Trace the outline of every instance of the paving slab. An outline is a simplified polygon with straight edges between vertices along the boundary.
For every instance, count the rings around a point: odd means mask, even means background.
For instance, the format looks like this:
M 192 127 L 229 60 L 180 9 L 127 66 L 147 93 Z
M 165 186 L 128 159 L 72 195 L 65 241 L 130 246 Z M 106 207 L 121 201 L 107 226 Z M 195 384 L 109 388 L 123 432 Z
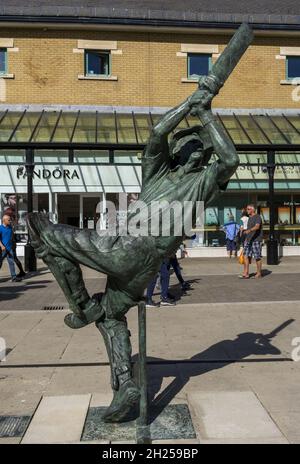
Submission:
M 290 444 L 290 442 L 285 438 L 266 438 L 262 439 L 258 438 L 254 439 L 248 439 L 250 438 L 246 439 L 226 439 L 221 440 L 221 439 L 210 440 L 202 439 L 199 443 L 202 445 L 206 445 L 206 444 L 210 445 L 227 444 L 241 444 L 239 445 L 246 444 L 248 445 L 253 444 Z
M 284 362 L 279 364 L 271 362 L 269 363 L 245 364 L 242 369 L 242 375 L 245 380 L 267 410 L 272 413 L 274 411 L 281 411 L 298 413 L 300 422 L 300 362 Z
M 193 444 L 199 444 L 199 440 L 195 439 L 181 439 L 177 440 L 156 440 L 152 441 L 152 444 L 170 444 L 179 445 L 184 444 L 182 445 Z
M 110 441 L 108 440 L 94 440 L 92 441 L 84 441 L 72 442 L 72 445 L 84 445 L 88 444 L 97 445 L 105 445 L 110 444 Z M 62 444 L 71 444 L 67 442 L 63 443 L 59 443 Z
M 70 443 L 80 441 L 83 428 L 90 401 L 91 395 L 87 394 L 85 395 L 73 395 L 67 396 L 43 397 L 22 440 L 22 444 Z
M 136 441 L 130 440 L 126 441 L 111 441 L 110 443 L 114 445 L 129 444 L 136 444 Z
M 13 444 L 19 444 L 21 441 L 21 437 L 10 437 L 6 438 L 0 438 L 0 445 L 4 445 L 8 444 L 12 445 Z
M 93 323 L 79 330 L 73 330 L 68 327 L 68 337 L 71 335 L 69 342 L 60 359 L 60 363 L 93 363 L 108 362 L 107 352 L 101 335 Z M 60 324 L 64 325 L 63 318 L 64 314 L 61 318 Z
M 25 361 L 29 364 L 34 363 L 38 364 L 43 363 L 47 364 L 55 362 L 60 359 L 73 335 L 73 331 L 69 330 L 63 321 L 63 317 L 59 314 L 56 313 L 52 314 L 45 314 L 41 321 L 32 328 L 26 337 L 22 340 L 22 344 L 18 345 L 14 349 L 7 357 L 7 363 L 20 363 Z M 33 351 L 33 345 L 35 348 Z
M 194 424 L 197 429 L 199 440 L 234 440 L 258 440 L 274 439 L 276 440 L 285 438 L 252 391 L 236 392 L 192 392 L 188 394 L 188 402 L 194 417 Z
M 76 395 L 80 395 L 86 393 L 104 392 L 105 393 L 111 391 L 110 382 L 110 366 L 78 366 L 76 367 L 60 367 L 56 368 L 50 383 L 47 385 L 46 394 L 51 396 L 58 395 L 67 395 L 71 394 Z
M 269 413 L 278 426 L 282 432 L 288 439 L 291 444 L 300 444 L 300 426 L 299 428 L 300 420 L 300 415 L 299 411 L 295 411 L 289 410 L 288 412 L 285 408 L 280 410 L 273 410 Z
M 21 368 L 0 368 L 0 415 L 31 415 L 35 410 L 42 396 L 44 395 L 53 375 L 54 368 Z
M 94 393 L 92 396 L 90 404 L 90 407 L 104 407 L 109 406 L 113 398 L 113 395 L 112 390 L 111 392 L 103 393 Z
M 34 312 L 23 314 L 6 312 L 1 314 L 1 316 L 7 316 L 0 319 L 0 336 L 5 339 L 7 348 L 12 349 L 21 341 L 42 321 L 45 316 L 42 312 Z
M 9 316 L 9 313 L 0 313 L 0 321 L 1 321 Z
M 110 441 L 108 440 L 96 440 L 92 441 L 84 441 L 86 442 L 81 441 L 75 444 L 90 444 L 97 445 L 97 444 L 99 445 L 110 444 Z
M 215 391 L 249 391 L 249 385 L 243 376 L 243 372 L 238 363 L 217 363 L 219 362 L 209 363 L 205 363 L 192 364 L 178 363 L 179 378 L 177 380 L 187 394 L 191 392 L 200 391 L 206 392 Z

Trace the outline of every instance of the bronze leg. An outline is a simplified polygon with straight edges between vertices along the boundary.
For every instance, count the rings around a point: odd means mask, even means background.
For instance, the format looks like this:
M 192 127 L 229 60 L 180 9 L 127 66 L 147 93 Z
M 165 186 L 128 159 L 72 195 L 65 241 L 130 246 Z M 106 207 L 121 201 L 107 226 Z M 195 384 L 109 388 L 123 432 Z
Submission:
M 72 328 L 80 328 L 99 319 L 104 317 L 104 310 L 100 302 L 90 297 L 87 291 L 84 283 L 81 269 L 78 263 L 73 262 L 63 257 L 52 255 L 48 247 L 44 245 L 40 245 L 39 247 L 35 247 L 36 255 L 42 259 L 52 272 L 63 292 L 69 304 L 71 311 L 75 314 L 68 314 L 65 318 L 65 324 Z
M 104 420 L 107 422 L 119 422 L 126 417 L 134 405 L 138 403 L 140 396 L 139 390 L 134 381 L 132 376 L 131 355 L 130 331 L 128 330 L 125 316 L 122 320 L 110 319 L 106 319 L 102 322 L 96 322 L 97 327 L 104 339 L 110 362 L 111 370 L 111 384 L 114 394 L 112 402 L 104 414 Z

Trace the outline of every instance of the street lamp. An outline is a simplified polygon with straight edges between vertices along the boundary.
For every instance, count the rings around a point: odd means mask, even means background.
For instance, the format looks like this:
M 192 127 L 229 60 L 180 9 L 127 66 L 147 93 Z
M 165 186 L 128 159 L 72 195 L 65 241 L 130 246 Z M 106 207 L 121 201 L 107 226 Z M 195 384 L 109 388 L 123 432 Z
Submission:
M 267 242 L 267 264 L 272 265 L 278 265 L 278 242 L 275 236 L 275 215 L 274 192 L 274 180 L 275 166 L 276 168 L 275 161 L 275 152 L 271 150 L 267 154 L 267 166 L 269 185 L 269 197 L 270 219 L 270 225 L 269 238 Z
M 29 148 L 30 149 L 26 149 L 26 162 L 25 166 L 27 178 L 27 194 L 28 214 L 33 212 L 33 183 L 34 161 L 34 154 L 33 149 Z M 25 248 L 25 271 L 33 272 L 37 270 L 37 265 L 35 253 L 31 243 L 29 234 L 28 233 L 27 242 Z

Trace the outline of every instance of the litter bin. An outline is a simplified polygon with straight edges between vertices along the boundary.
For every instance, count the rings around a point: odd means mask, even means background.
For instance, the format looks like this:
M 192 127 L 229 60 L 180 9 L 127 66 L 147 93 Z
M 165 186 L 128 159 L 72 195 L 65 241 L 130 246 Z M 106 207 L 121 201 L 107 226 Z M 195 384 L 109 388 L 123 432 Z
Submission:
M 267 245 L 267 264 L 272 265 L 278 265 L 278 241 L 275 239 L 271 239 L 273 240 L 268 240 Z
M 25 265 L 25 271 L 30 272 L 35 272 L 37 269 L 37 263 L 35 253 L 33 248 L 30 243 L 27 243 L 25 246 L 25 255 L 24 259 Z

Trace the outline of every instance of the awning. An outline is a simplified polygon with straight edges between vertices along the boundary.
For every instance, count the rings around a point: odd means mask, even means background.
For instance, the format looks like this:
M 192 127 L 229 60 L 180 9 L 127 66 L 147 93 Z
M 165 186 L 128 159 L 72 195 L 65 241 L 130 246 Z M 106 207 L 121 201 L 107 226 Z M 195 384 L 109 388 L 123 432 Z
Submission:
M 121 113 L 117 112 L 107 113 L 80 111 L 76 112 L 64 111 L 17 111 L 8 110 L 0 112 L 0 149 L 9 148 L 40 148 L 49 149 L 53 148 L 72 149 L 119 149 L 140 150 L 145 146 L 152 127 L 161 118 L 159 114 L 133 112 L 129 113 Z M 300 116 L 285 114 L 278 115 L 266 114 L 262 115 L 252 114 L 237 114 L 223 115 L 215 114 L 239 151 L 263 150 L 300 151 Z M 199 119 L 189 116 L 182 121 L 178 128 L 185 128 L 199 123 Z

